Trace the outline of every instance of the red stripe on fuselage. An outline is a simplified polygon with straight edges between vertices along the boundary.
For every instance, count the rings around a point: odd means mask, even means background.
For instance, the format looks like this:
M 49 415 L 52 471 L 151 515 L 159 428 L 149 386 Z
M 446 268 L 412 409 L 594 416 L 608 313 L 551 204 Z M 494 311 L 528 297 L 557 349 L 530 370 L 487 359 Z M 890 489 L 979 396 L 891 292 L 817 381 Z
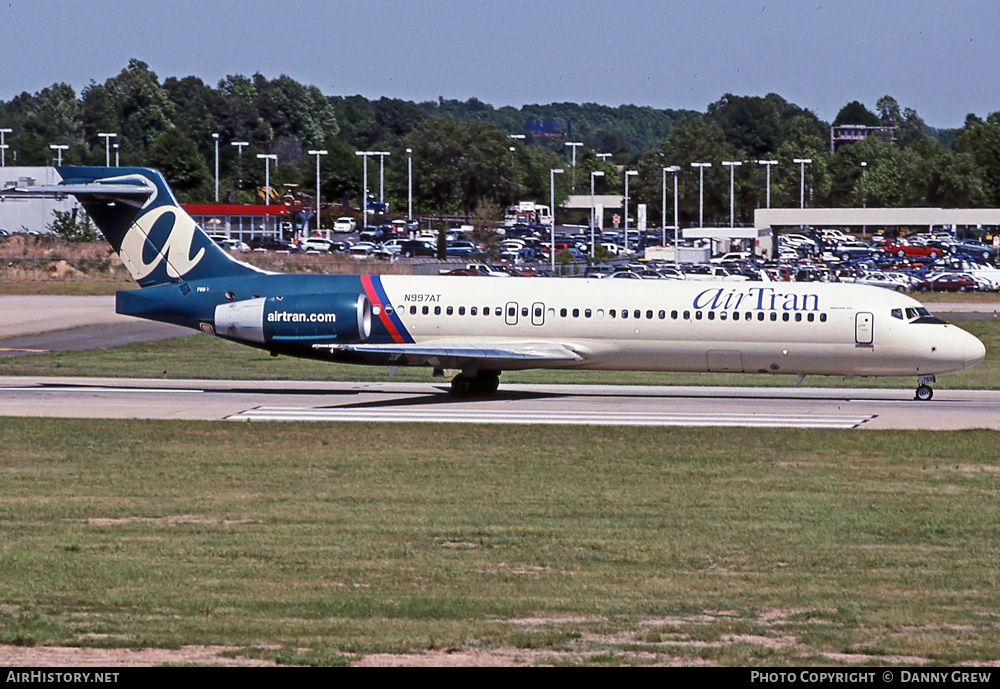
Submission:
M 380 320 L 393 339 L 394 343 L 404 343 L 404 339 L 386 312 L 385 306 L 378 297 L 377 291 L 372 283 L 372 279 L 370 275 L 361 275 L 362 284 L 366 294 L 373 305 L 378 307 Z

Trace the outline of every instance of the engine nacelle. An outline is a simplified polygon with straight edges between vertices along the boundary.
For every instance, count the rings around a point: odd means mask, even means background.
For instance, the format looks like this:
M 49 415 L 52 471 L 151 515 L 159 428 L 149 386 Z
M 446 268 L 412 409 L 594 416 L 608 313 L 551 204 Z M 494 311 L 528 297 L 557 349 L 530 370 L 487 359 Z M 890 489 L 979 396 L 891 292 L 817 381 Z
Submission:
M 357 343 L 365 340 L 371 335 L 372 319 L 372 305 L 365 294 L 330 293 L 262 297 L 217 305 L 215 312 L 215 334 L 235 340 L 265 344 L 278 343 Z

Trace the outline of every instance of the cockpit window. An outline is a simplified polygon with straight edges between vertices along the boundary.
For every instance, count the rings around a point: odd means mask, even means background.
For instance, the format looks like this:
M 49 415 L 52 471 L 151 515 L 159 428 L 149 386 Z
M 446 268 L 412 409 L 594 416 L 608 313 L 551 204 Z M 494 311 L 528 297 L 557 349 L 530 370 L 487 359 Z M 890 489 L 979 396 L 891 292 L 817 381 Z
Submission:
M 923 307 L 914 308 L 909 307 L 905 309 L 907 319 L 912 324 L 947 324 L 947 322 L 933 315 L 927 308 Z
M 902 320 L 903 318 L 903 310 L 899 308 L 891 309 L 891 317 Z

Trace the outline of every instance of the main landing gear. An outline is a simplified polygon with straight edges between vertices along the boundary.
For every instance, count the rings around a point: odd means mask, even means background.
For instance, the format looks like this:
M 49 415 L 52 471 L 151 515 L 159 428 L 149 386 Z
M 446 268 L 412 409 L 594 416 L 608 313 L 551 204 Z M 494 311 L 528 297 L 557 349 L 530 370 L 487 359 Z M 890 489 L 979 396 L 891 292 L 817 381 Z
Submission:
M 932 399 L 933 395 L 933 390 L 929 384 L 935 382 L 935 376 L 931 375 L 927 376 L 922 376 L 918 377 L 918 385 L 915 392 L 915 399 L 922 401 L 928 401 Z
M 471 377 L 461 373 L 451 380 L 451 394 L 457 397 L 486 396 L 492 395 L 498 389 L 500 372 L 494 371 L 480 371 Z

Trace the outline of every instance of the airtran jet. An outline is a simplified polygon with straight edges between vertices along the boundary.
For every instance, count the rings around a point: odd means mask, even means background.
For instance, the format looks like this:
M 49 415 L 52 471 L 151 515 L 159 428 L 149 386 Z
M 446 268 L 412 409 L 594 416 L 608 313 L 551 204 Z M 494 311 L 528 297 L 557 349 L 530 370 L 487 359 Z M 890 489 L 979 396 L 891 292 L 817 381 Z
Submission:
M 76 195 L 142 289 L 117 292 L 117 313 L 180 325 L 281 355 L 369 365 L 434 367 L 435 371 L 458 370 L 451 384 L 454 395 L 489 395 L 497 389 L 501 371 L 544 368 L 648 371 L 781 373 L 805 375 L 872 376 L 916 376 L 916 399 L 930 400 L 935 376 L 972 367 L 984 359 L 985 347 L 977 338 L 935 316 L 913 298 L 880 288 L 837 283 L 703 282 L 540 278 L 501 280 L 486 277 L 281 274 L 265 271 L 235 259 L 216 245 L 181 207 L 158 170 L 140 168 L 60 167 L 60 185 L 19 189 L 18 193 Z

